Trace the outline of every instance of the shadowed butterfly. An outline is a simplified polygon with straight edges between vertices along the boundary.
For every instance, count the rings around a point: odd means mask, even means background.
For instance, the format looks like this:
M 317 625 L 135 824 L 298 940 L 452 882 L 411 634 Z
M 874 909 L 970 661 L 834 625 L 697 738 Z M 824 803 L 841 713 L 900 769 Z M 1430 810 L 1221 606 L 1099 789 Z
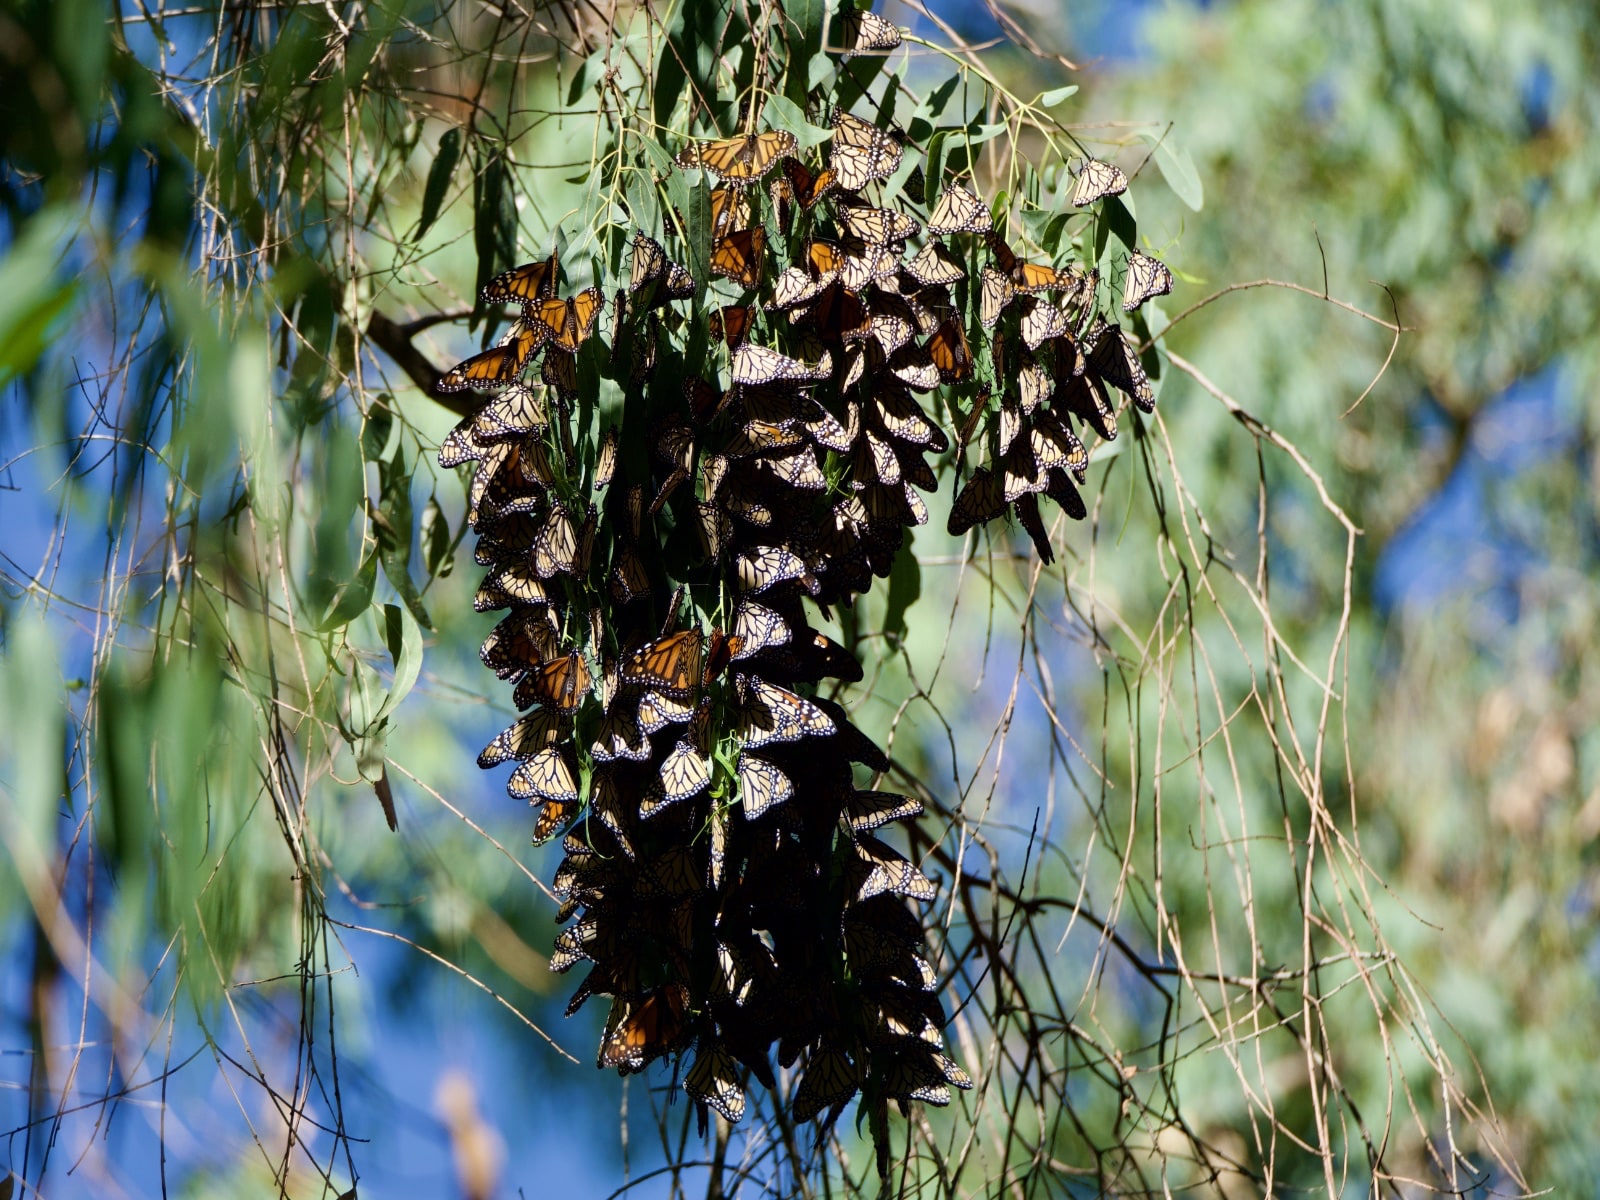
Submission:
M 1146 413 L 1154 411 L 1154 393 L 1144 368 L 1134 348 L 1119 325 L 1100 323 L 1085 336 L 1087 372 L 1128 395 Z
M 460 422 L 446 434 L 439 447 L 437 458 L 441 469 L 449 470 L 468 462 L 478 461 L 482 453 L 482 448 L 473 438 L 474 419 L 469 417 Z
M 630 705 L 624 700 L 618 700 L 606 715 L 591 750 L 595 762 L 606 763 L 621 759 L 631 761 L 647 761 L 651 753 L 650 743 L 638 721 L 637 707 Z
M 741 187 L 713 188 L 711 195 L 712 238 L 720 237 L 728 232 L 748 226 L 752 213 L 749 197 Z
M 1007 509 L 1000 477 L 987 468 L 977 468 L 953 503 L 947 525 L 948 532 L 954 536 L 960 536 L 975 525 L 983 523 L 1001 515 Z
M 781 615 L 773 609 L 746 598 L 740 601 L 735 611 L 732 624 L 733 636 L 739 643 L 732 655 L 733 660 L 748 658 L 765 650 L 786 644 L 791 638 L 791 628 Z
M 660 769 L 660 796 L 648 796 L 641 804 L 641 817 L 649 817 L 662 808 L 689 799 L 703 791 L 710 783 L 709 735 L 710 731 L 710 705 L 707 699 L 697 709 L 685 736 L 678 741 L 662 762 Z
M 718 1042 L 707 1048 L 702 1048 L 685 1078 L 683 1086 L 686 1093 L 704 1108 L 709 1106 L 730 1122 L 738 1122 L 745 1112 L 746 1099 L 738 1080 L 737 1064 L 730 1053 Z
M 648 734 L 654 735 L 670 725 L 686 723 L 694 714 L 694 705 L 656 692 L 646 692 L 640 698 L 638 706 L 638 720 L 641 728 Z
M 532 387 L 518 381 L 489 402 L 475 417 L 472 426 L 472 435 L 480 444 L 542 432 L 550 424 L 542 395 Z
M 937 890 L 931 881 L 907 859 L 887 844 L 870 835 L 860 834 L 855 837 L 852 847 L 856 858 L 847 869 L 847 887 L 855 888 L 854 899 L 859 902 L 881 894 L 892 894 L 929 902 L 937 897 Z
M 1028 297 L 1020 324 L 1020 330 L 1024 343 L 1030 351 L 1038 348 L 1044 341 L 1068 335 L 1071 330 L 1066 314 L 1056 305 L 1041 297 Z
M 783 130 L 773 130 L 716 141 L 692 143 L 677 156 L 676 163 L 683 168 L 702 167 L 716 176 L 720 181 L 738 187 L 747 186 L 763 177 L 780 157 L 792 154 L 797 145 L 794 135 Z
M 1016 499 L 1013 506 L 1019 522 L 1028 534 L 1043 564 L 1049 567 L 1054 561 L 1054 553 L 1039 511 L 1036 495 L 1030 493 Z
M 743 700 L 738 733 L 745 749 L 750 750 L 772 743 L 792 742 L 808 736 L 826 736 L 836 731 L 832 720 L 815 704 L 789 691 L 756 676 L 743 677 Z
M 787 550 L 776 547 L 761 547 L 736 557 L 736 574 L 741 588 L 752 593 L 758 593 L 784 581 L 800 579 L 806 574 L 805 564 L 798 556 Z
M 684 1038 L 687 991 L 679 984 L 666 984 L 637 1001 L 618 998 L 613 1001 L 612 1015 L 599 1050 L 598 1065 L 602 1068 L 616 1067 L 622 1075 L 643 1070 L 649 1062 L 678 1048 Z
M 795 1121 L 809 1121 L 826 1109 L 844 1105 L 855 1095 L 860 1083 L 860 1070 L 843 1051 L 831 1046 L 826 1046 L 811 1057 L 792 1104 L 791 1112 Z
M 972 358 L 965 334 L 959 322 L 953 319 L 943 323 L 927 341 L 926 348 L 941 381 L 945 383 L 957 382 L 968 378 L 972 371 Z
M 714 341 L 722 342 L 735 350 L 744 340 L 754 322 L 755 308 L 748 306 L 726 306 L 712 310 L 709 320 L 709 330 Z

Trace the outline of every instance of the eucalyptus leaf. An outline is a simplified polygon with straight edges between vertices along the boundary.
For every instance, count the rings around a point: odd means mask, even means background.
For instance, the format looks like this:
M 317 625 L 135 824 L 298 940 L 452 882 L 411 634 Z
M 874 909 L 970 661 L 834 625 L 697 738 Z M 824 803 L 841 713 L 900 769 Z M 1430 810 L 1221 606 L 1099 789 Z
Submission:
M 437 219 L 460 157 L 462 145 L 462 129 L 453 126 L 441 135 L 437 152 L 426 179 L 418 226 L 412 241 L 419 243 Z

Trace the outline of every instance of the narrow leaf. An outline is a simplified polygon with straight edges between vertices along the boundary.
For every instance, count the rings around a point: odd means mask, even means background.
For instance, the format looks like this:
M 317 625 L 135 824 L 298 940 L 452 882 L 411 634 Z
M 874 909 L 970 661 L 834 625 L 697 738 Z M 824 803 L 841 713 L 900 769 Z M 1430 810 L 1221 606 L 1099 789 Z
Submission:
M 437 154 L 430 168 L 425 187 L 419 224 L 413 240 L 419 242 L 436 220 L 441 210 L 443 200 L 452 180 L 460 156 L 462 137 L 462 131 L 457 127 L 452 127 L 441 135 Z

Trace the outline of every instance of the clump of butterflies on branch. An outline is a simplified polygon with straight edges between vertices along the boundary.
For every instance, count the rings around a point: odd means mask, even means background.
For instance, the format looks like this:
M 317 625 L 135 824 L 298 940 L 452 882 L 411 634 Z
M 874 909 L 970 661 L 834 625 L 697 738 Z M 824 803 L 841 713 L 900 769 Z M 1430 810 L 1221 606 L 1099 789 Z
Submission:
M 793 1120 L 832 1122 L 858 1093 L 885 1163 L 887 1102 L 944 1104 L 973 1081 L 945 1050 L 945 1016 L 921 914 L 938 889 L 884 834 L 922 812 L 918 799 L 879 789 L 891 761 L 821 690 L 861 680 L 857 657 L 814 627 L 888 575 L 944 475 L 964 472 L 947 521 L 952 535 L 1013 513 L 1047 564 L 1053 556 L 1038 497 L 1081 519 L 1091 440 L 1116 437 L 1121 396 L 1148 413 L 1155 399 L 1135 338 L 1110 318 L 1172 288 L 1168 268 L 1142 252 L 1127 254 L 1118 297 L 1081 251 L 1099 207 L 1129 184 L 1119 167 L 1085 155 L 1053 215 L 1058 262 L 1024 256 L 1001 209 L 977 192 L 970 158 L 948 155 L 937 179 L 903 167 L 915 148 L 884 114 L 865 118 L 812 93 L 806 115 L 820 134 L 814 151 L 746 109 L 746 134 L 686 144 L 656 180 L 658 225 L 617 235 L 616 278 L 568 293 L 557 254 L 502 273 L 481 289 L 485 306 L 521 308 L 506 337 L 444 374 L 440 389 L 481 391 L 484 403 L 447 436 L 438 457 L 445 468 L 474 463 L 468 514 L 485 574 L 475 606 L 506 612 L 481 647 L 482 662 L 510 685 L 521 716 L 478 756 L 482 768 L 512 764 L 508 792 L 535 805 L 534 842 L 562 838 L 554 971 L 590 964 L 567 1012 L 600 995 L 611 1003 L 597 1061 L 627 1074 L 669 1056 L 698 1112 L 740 1121 L 752 1080 L 781 1095 Z M 893 49 L 901 31 L 867 12 L 850 23 L 853 53 Z M 709 279 L 690 271 L 697 238 Z

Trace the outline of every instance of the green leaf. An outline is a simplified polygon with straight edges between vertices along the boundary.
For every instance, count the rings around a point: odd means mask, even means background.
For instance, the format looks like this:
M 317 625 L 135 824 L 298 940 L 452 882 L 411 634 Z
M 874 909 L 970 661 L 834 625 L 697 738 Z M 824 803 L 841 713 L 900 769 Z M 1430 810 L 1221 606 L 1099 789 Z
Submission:
M 354 577 L 347 583 L 327 615 L 318 625 L 319 632 L 331 632 L 341 628 L 357 617 L 370 606 L 376 582 L 379 553 L 375 550 L 368 554 Z
M 888 582 L 887 605 L 884 622 L 884 633 L 891 643 L 903 642 L 908 628 L 906 616 L 908 610 L 921 595 L 920 564 L 908 544 L 895 556 Z
M 797 106 L 804 107 L 812 85 L 811 74 L 813 63 L 820 58 L 826 61 L 826 57 L 821 54 L 823 26 L 827 9 L 826 0 L 789 0 L 781 9 L 786 23 L 798 28 L 800 35 L 797 43 L 792 40 L 789 60 L 785 76 L 784 95 Z
M 1142 131 L 1140 136 L 1155 147 L 1154 154 L 1156 164 L 1168 186 L 1183 203 L 1196 213 L 1202 210 L 1204 198 L 1203 186 L 1189 154 L 1173 143 L 1170 131 L 1165 138 L 1148 131 Z
M 424 551 L 426 571 L 430 578 L 445 578 L 451 573 L 454 559 L 450 557 L 451 535 L 448 521 L 435 497 L 430 496 L 421 519 L 420 534 Z
M 1048 109 L 1061 103 L 1079 91 L 1079 85 L 1069 85 L 1042 92 L 1035 101 L 1035 107 Z
M 498 151 L 488 155 L 482 163 L 475 185 L 474 224 L 474 242 L 477 255 L 477 291 L 496 274 L 515 265 L 516 245 L 516 215 L 513 182 L 504 156 Z
M 388 443 L 392 429 L 394 416 L 391 399 L 386 393 L 380 395 L 368 409 L 361 433 L 361 446 L 363 459 L 370 463 L 379 462 Z
M 425 186 L 418 228 L 412 240 L 418 243 L 437 219 L 460 157 L 462 138 L 462 130 L 458 127 L 452 127 L 441 135 L 436 156 L 430 167 Z
M 383 608 L 386 640 L 394 666 L 393 684 L 374 718 L 375 725 L 380 723 L 397 708 L 413 688 L 420 673 L 423 654 L 423 641 L 420 627 L 409 609 L 387 603 Z
M 794 135 L 800 147 L 809 148 L 828 140 L 831 136 L 831 130 L 819 128 L 809 123 L 805 118 L 803 111 L 785 96 L 775 95 L 769 98 L 764 113 L 767 123 L 774 128 L 787 131 Z

